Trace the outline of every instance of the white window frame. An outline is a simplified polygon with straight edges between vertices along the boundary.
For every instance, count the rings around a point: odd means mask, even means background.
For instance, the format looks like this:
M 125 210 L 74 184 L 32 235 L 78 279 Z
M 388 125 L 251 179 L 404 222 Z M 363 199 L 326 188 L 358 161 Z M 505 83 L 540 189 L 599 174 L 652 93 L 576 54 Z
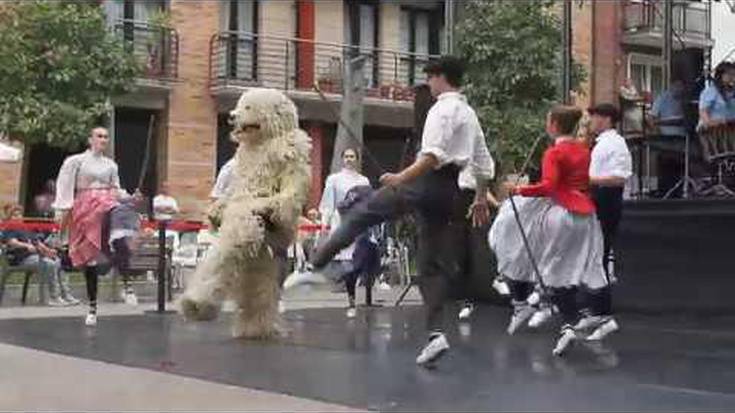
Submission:
M 627 57 L 627 67 L 626 71 L 628 79 L 632 79 L 632 67 L 634 64 L 644 66 L 646 67 L 644 79 L 644 83 L 642 90 L 638 90 L 639 93 L 646 92 L 653 94 L 652 85 L 652 68 L 657 67 L 663 71 L 663 65 L 659 56 L 639 53 L 629 53 Z

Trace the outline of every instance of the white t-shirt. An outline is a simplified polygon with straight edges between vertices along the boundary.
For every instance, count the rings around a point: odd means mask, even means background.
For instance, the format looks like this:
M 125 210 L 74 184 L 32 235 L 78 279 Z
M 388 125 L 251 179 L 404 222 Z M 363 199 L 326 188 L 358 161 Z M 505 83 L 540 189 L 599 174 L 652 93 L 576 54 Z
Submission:
M 597 141 L 591 152 L 591 160 L 589 174 L 591 178 L 612 176 L 620 178 L 627 179 L 632 175 L 632 157 L 624 138 L 614 129 L 609 129 L 600 134 L 597 138 Z
M 166 195 L 159 194 L 154 198 L 153 203 L 154 215 L 155 219 L 160 220 L 169 220 L 173 219 L 173 214 L 167 213 L 157 212 L 162 209 L 173 209 L 177 214 L 179 210 L 177 202 L 173 197 Z

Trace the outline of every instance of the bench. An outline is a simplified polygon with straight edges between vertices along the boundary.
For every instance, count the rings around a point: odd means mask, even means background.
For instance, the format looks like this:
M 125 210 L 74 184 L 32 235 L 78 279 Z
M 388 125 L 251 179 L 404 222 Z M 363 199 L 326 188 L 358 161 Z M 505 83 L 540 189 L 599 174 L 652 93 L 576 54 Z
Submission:
M 159 250 L 159 242 L 157 237 L 143 237 L 137 241 L 137 245 L 131 251 L 129 266 L 125 271 L 126 275 L 135 276 L 143 275 L 150 271 L 156 273 L 158 270 L 158 264 L 160 255 Z M 165 255 L 165 260 L 166 266 L 164 271 L 168 288 L 167 294 L 170 301 L 172 299 L 173 293 L 171 286 L 171 282 L 173 273 L 172 268 L 172 261 L 173 241 L 167 237 Z

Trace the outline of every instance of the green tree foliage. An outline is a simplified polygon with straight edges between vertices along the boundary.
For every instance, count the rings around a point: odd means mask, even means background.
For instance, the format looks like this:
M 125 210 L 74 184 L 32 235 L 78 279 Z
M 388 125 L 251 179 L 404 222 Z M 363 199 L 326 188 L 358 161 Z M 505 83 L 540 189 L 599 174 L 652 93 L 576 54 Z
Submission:
M 112 95 L 128 92 L 134 85 L 134 80 L 141 70 L 130 53 L 126 51 L 122 40 L 107 29 L 103 10 L 96 2 L 23 0 L 3 3 L 0 7 L 0 98 L 0 132 L 28 144 L 44 142 L 56 147 L 75 148 L 87 138 L 89 128 L 103 119 L 109 109 L 107 103 Z
M 465 89 L 470 102 L 476 110 L 494 155 L 501 161 L 503 172 L 508 173 L 519 169 L 534 140 L 544 131 L 545 114 L 552 104 L 560 100 L 562 51 L 560 16 L 552 1 L 528 0 L 473 0 L 462 2 L 461 18 L 456 27 L 456 52 L 468 61 L 467 83 Z M 573 84 L 578 86 L 584 76 L 582 66 L 575 64 L 573 70 Z

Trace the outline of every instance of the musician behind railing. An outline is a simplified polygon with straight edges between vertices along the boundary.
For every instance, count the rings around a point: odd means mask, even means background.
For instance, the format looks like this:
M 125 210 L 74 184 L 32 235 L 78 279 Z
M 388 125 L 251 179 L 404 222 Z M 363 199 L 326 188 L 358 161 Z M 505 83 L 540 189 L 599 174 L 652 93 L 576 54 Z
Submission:
M 656 148 L 658 188 L 660 194 L 666 194 L 676 183 L 681 176 L 682 164 L 682 153 L 684 149 L 687 132 L 685 121 L 685 110 L 686 88 L 684 82 L 680 79 L 674 79 L 668 89 L 660 94 L 655 100 L 650 111 L 649 126 L 654 132 L 652 146 Z
M 701 93 L 699 101 L 700 118 L 699 129 L 705 129 L 725 123 L 735 121 L 735 62 L 722 62 L 715 67 L 714 81 L 707 86 Z

